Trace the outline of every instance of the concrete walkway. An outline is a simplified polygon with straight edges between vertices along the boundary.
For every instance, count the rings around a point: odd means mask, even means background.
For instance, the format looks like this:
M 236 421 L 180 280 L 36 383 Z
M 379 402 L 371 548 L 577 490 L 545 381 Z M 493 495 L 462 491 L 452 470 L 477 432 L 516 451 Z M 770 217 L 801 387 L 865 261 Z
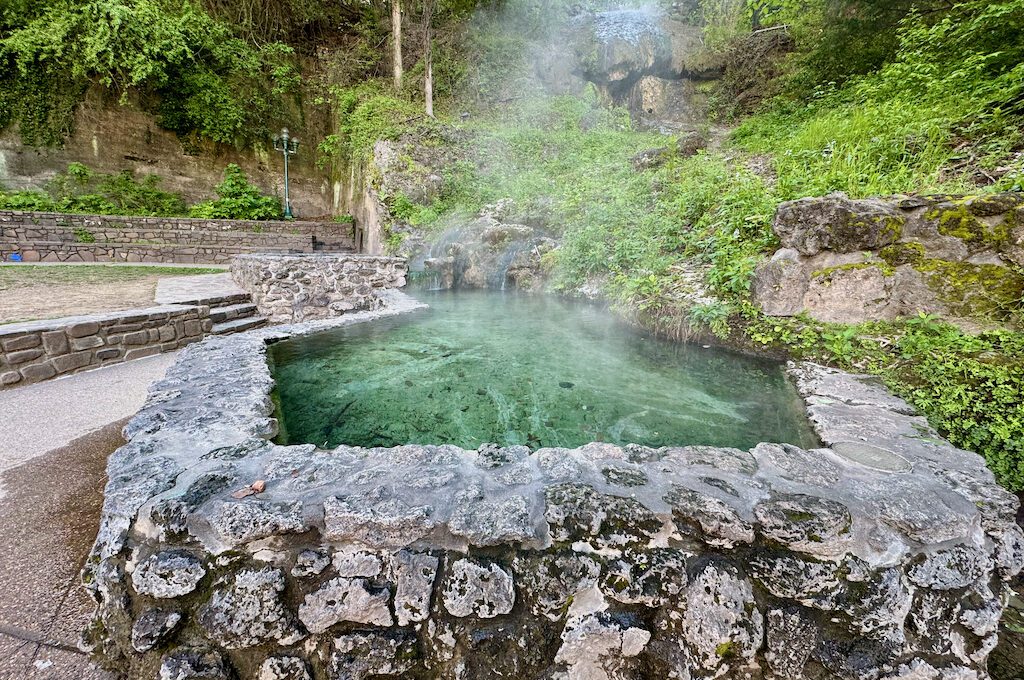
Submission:
M 163 376 L 176 354 L 168 353 L 0 392 L 0 554 L 5 556 L 0 562 L 0 680 L 107 680 L 112 676 L 90 665 L 87 655 L 78 650 L 79 637 L 94 608 L 78 577 L 96 534 L 103 495 L 107 457 L 122 443 L 121 428 L 144 402 L 150 384 Z
M 177 353 L 167 353 L 0 392 L 0 473 L 25 463 L 35 457 L 62 446 L 88 433 L 134 414 L 143 404 L 150 384 L 163 376 L 167 368 L 175 359 Z M 4 492 L 0 478 L 0 499 Z
M 5 557 L 0 563 L 0 680 L 114 680 L 110 675 L 92 666 L 86 654 L 78 650 L 79 638 L 93 611 L 93 604 L 81 584 L 79 576 L 98 528 L 107 456 L 123 443 L 120 435 L 123 419 L 0 475 L 10 491 L 0 502 L 0 550 Z
M 0 266 L 9 266 L 13 267 L 22 266 L 79 266 L 96 267 L 100 266 L 115 267 L 144 267 L 167 268 L 200 269 L 218 269 L 227 270 L 230 265 L 224 264 L 165 263 L 139 262 L 130 263 L 126 262 L 22 262 L 0 261 Z
M 182 277 L 174 277 L 162 278 L 158 280 L 155 295 L 155 303 L 160 304 L 178 304 L 243 295 L 247 294 L 234 283 L 229 273 L 222 274 L 207 274 Z

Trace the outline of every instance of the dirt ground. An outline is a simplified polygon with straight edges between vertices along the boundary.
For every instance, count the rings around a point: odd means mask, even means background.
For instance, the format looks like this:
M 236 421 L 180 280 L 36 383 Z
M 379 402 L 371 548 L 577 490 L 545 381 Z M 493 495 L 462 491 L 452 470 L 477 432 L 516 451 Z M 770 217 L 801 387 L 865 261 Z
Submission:
M 154 294 L 157 280 L 170 276 L 185 276 L 198 274 L 219 273 L 221 269 L 101 265 L 0 265 L 0 324 L 154 306 Z

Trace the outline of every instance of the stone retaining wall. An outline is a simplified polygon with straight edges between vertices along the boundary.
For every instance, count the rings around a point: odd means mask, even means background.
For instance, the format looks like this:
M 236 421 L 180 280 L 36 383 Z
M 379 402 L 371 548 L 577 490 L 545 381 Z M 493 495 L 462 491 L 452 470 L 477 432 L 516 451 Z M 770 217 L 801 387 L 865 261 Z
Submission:
M 265 233 L 253 233 L 249 232 L 144 228 L 115 228 L 107 226 L 75 229 L 50 226 L 10 226 L 0 225 L 0 242 L 28 243 L 37 242 L 60 242 L 88 244 L 132 244 L 136 243 L 169 244 L 184 246 L 235 246 L 301 253 L 313 251 L 313 236 L 309 234 Z
M 239 253 L 260 252 L 264 249 L 233 246 L 202 247 L 198 246 L 183 246 L 171 244 L 127 244 L 36 242 L 13 245 L 0 242 L 0 259 L 9 259 L 12 254 L 19 253 L 25 262 L 44 262 L 48 263 L 63 262 L 133 262 L 192 264 L 227 264 Z
M 369 321 L 418 307 L 394 291 L 381 311 L 209 340 L 185 350 L 124 431 L 128 444 L 112 455 L 100 530 L 83 579 L 99 605 L 86 637 L 98 660 L 128 677 L 357 680 L 378 678 L 564 680 L 698 679 L 965 680 L 983 678 L 1010 580 L 1024 565 L 1024 535 L 1014 521 L 1018 500 L 997 486 L 978 455 L 953 448 L 874 380 L 803 363 L 791 369 L 824 448 L 809 450 L 766 442 L 749 451 L 703 446 L 651 448 L 594 443 L 573 450 L 409 445 L 388 449 L 276 445 L 267 343 L 339 325 Z
M 250 293 L 260 312 L 273 323 L 289 323 L 328 318 L 356 310 L 377 309 L 381 304 L 380 291 L 402 287 L 406 284 L 407 264 L 403 258 L 360 255 L 276 255 L 260 254 L 240 256 L 232 259 L 231 272 L 236 284 Z
M 202 339 L 212 328 L 208 306 L 168 305 L 148 309 L 30 322 L 0 325 L 0 389 L 10 388 L 80 371 L 173 350 Z
M 0 226 L 55 226 L 93 228 L 151 229 L 197 231 L 240 231 L 250 233 L 306 234 L 326 238 L 351 239 L 352 225 L 329 222 L 315 222 L 296 220 L 269 220 L 265 221 L 206 219 L 174 217 L 120 216 L 107 216 L 0 210 Z
M 353 225 L 324 222 L 215 220 L 182 218 L 78 215 L 55 213 L 0 211 L 0 259 L 10 259 L 11 254 L 19 254 L 26 262 L 137 261 L 192 263 L 228 263 L 234 254 L 257 252 L 308 253 L 318 250 L 333 252 L 351 250 L 354 246 Z

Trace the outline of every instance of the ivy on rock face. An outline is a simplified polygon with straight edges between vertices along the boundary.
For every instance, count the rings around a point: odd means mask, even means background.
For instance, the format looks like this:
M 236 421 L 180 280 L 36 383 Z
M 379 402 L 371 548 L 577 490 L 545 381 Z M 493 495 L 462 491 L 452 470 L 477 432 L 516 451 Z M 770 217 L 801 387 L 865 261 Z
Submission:
M 249 141 L 267 136 L 267 120 L 282 114 L 283 94 L 294 90 L 299 83 L 290 46 L 275 42 L 257 44 L 237 37 L 232 27 L 211 17 L 196 2 L 163 0 L 47 0 L 9 8 L 0 15 L 0 126 L 16 125 L 26 144 L 58 145 L 72 130 L 74 109 L 94 82 L 123 98 L 134 92 L 144 101 L 154 100 L 161 125 L 182 135 L 193 134 L 219 142 Z

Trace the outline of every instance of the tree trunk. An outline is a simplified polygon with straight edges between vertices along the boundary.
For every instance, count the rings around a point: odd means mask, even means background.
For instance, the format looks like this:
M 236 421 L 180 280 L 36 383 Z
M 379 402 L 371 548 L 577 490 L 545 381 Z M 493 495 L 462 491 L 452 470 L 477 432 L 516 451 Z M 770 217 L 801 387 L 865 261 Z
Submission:
M 392 50 L 393 70 L 394 88 L 399 91 L 402 86 L 403 71 L 402 58 L 402 39 L 401 35 L 402 29 L 401 7 L 400 0 L 391 0 L 392 16 Z
M 424 20 L 425 24 L 424 28 L 425 44 L 424 49 L 425 71 L 424 87 L 425 105 L 426 114 L 430 117 L 434 117 L 433 104 L 432 40 L 432 32 L 431 28 L 433 4 L 432 0 L 425 0 L 424 7 Z

